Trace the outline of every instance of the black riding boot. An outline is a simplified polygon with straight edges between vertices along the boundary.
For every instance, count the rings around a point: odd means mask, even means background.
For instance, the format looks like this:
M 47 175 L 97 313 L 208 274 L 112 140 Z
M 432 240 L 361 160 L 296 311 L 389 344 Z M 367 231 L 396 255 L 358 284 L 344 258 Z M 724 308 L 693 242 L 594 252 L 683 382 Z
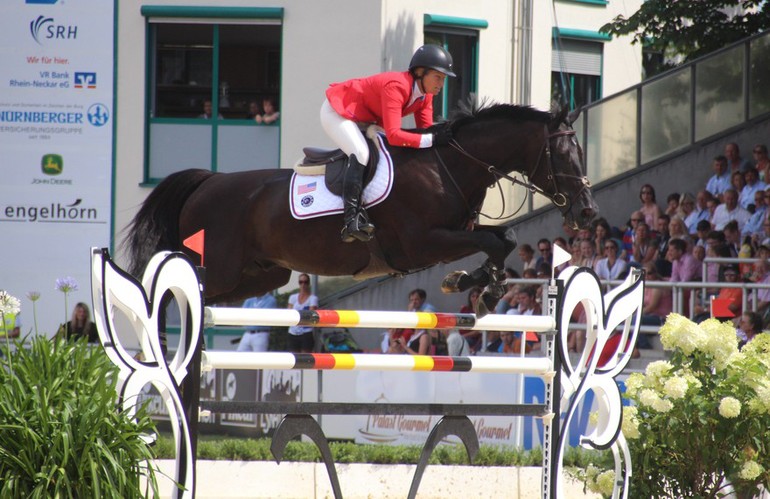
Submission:
M 375 229 L 374 225 L 369 222 L 366 212 L 362 207 L 362 185 L 365 166 L 359 163 L 355 155 L 350 155 L 347 167 L 344 174 L 343 185 L 344 211 L 344 225 L 341 234 L 341 238 L 343 242 L 352 242 L 355 240 L 366 242 L 370 240 Z

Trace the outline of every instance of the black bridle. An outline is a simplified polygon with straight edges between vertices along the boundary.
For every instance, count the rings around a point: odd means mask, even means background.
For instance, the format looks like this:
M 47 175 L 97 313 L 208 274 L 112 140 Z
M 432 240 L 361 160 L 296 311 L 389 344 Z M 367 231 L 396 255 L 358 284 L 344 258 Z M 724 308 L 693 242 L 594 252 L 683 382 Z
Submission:
M 496 167 L 483 161 L 469 153 L 454 139 L 450 141 L 449 145 L 466 157 L 485 168 L 487 172 L 494 176 L 502 195 L 502 189 L 500 185 L 500 179 L 505 179 L 513 184 L 522 186 L 533 194 L 538 193 L 550 199 L 559 209 L 564 216 L 571 211 L 576 199 L 587 189 L 592 186 L 586 175 L 580 176 L 564 173 L 556 173 L 553 168 L 551 157 L 551 140 L 561 137 L 577 135 L 574 130 L 560 130 L 549 134 L 545 125 L 545 136 L 533 169 L 526 173 L 527 181 L 520 180 L 501 171 Z M 562 177 L 578 179 L 582 185 L 580 190 L 568 197 L 559 188 L 556 177 Z M 547 169 L 546 180 L 551 183 L 554 193 L 550 194 L 531 182 L 543 162 L 544 156 Z M 441 158 L 436 149 L 436 154 L 441 164 L 452 181 L 455 187 L 464 199 L 462 192 Z M 510 218 L 516 215 L 523 205 L 523 201 L 521 206 L 511 215 L 487 218 L 498 220 Z

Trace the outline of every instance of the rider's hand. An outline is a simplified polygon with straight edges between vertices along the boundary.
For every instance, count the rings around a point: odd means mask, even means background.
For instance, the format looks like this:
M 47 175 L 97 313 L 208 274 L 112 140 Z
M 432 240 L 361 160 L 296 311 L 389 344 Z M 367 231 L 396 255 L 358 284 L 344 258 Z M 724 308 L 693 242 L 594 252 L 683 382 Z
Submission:
M 452 139 L 452 132 L 450 126 L 445 126 L 438 129 L 433 135 L 433 146 L 442 145 L 447 145 Z

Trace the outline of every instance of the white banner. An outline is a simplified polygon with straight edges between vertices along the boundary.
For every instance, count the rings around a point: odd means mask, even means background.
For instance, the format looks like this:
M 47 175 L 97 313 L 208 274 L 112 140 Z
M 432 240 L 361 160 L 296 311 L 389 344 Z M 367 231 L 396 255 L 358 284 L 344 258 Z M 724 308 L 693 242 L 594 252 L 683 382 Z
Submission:
M 22 300 L 22 334 L 34 329 L 31 303 L 25 296 L 30 291 L 38 291 L 42 295 L 36 306 L 37 326 L 40 334 L 53 335 L 59 323 L 69 318 L 74 304 L 79 301 L 90 303 L 89 248 L 110 246 L 113 141 L 114 5 L 113 0 L 4 0 L 0 5 L 3 28 L 0 32 L 0 144 L 3 152 L 0 162 L 0 230 L 4 236 L 0 249 L 0 287 Z M 74 276 L 80 288 L 68 296 L 65 310 L 63 295 L 54 289 L 56 278 Z

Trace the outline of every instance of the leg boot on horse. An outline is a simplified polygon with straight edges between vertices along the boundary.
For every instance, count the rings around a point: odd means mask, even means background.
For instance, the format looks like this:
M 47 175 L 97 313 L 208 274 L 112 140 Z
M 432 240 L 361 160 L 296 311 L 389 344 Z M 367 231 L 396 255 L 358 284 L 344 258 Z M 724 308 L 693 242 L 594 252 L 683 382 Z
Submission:
M 364 242 L 370 241 L 375 229 L 374 225 L 369 222 L 366 212 L 362 206 L 362 187 L 365 165 L 360 164 L 355 155 L 350 155 L 347 167 L 344 174 L 343 185 L 344 211 L 344 225 L 341 234 L 342 241 L 348 243 L 356 240 Z

